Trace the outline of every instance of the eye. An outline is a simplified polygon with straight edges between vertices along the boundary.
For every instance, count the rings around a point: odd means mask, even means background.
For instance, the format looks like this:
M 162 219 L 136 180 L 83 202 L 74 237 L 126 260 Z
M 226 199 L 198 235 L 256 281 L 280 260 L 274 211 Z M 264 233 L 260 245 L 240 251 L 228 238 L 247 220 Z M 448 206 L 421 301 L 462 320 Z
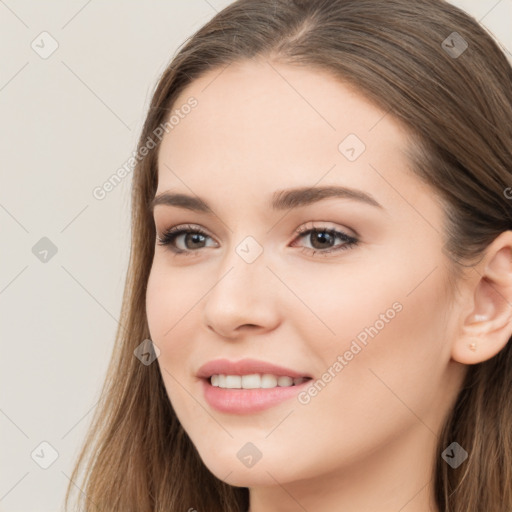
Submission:
M 313 248 L 306 247 L 301 251 L 313 255 L 317 253 L 325 254 L 348 249 L 358 244 L 357 239 L 341 231 L 325 226 L 319 226 L 315 227 L 302 227 L 295 231 L 300 235 L 296 239 L 308 238 L 312 241 Z M 205 247 L 206 240 L 211 237 L 203 230 L 197 226 L 187 225 L 179 225 L 171 228 L 165 231 L 162 236 L 157 236 L 158 244 L 169 248 L 173 253 L 186 256 L 200 252 L 196 249 L 201 249 Z M 183 248 L 177 247 L 178 239 L 186 246 Z M 342 243 L 337 246 L 335 244 L 336 239 L 340 239 Z M 296 243 L 294 239 L 292 246 L 295 247 Z
M 312 244 L 313 248 L 305 247 L 303 252 L 313 255 L 320 252 L 322 255 L 349 249 L 357 245 L 358 240 L 342 231 L 327 227 L 328 226 L 317 226 L 315 227 L 301 227 L 296 231 L 299 235 L 298 239 L 305 238 L 310 240 Z M 342 244 L 337 246 L 335 244 L 336 239 L 342 240 Z M 295 242 L 291 246 L 295 246 Z
M 199 249 L 203 246 L 197 247 L 197 244 L 201 245 L 206 237 L 211 238 L 207 233 L 200 228 L 189 225 L 184 226 L 180 225 L 171 228 L 165 231 L 161 237 L 157 235 L 158 245 L 167 246 L 171 251 L 177 254 L 189 255 L 196 251 L 191 251 L 188 249 Z M 185 244 L 185 249 L 176 248 L 175 241 L 184 234 L 183 240 Z M 187 246 L 187 242 L 190 242 L 190 246 Z

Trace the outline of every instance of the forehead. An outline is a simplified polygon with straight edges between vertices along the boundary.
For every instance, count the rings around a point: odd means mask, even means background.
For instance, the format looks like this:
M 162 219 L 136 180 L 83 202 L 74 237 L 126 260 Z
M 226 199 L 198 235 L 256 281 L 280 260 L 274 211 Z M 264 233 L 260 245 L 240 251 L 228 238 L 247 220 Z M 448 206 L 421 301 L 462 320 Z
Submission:
M 325 71 L 270 62 L 261 59 L 230 64 L 225 68 L 212 70 L 190 84 L 177 98 L 171 110 L 175 113 L 193 97 L 198 103 L 193 109 L 184 109 L 178 121 L 164 137 L 159 152 L 159 192 L 173 187 L 185 191 L 183 178 L 191 188 L 205 190 L 205 183 L 228 189 L 244 188 L 259 191 L 297 186 L 334 183 L 375 189 L 381 180 L 375 170 L 393 165 L 387 172 L 406 173 L 409 163 L 403 151 L 408 144 L 407 133 L 391 116 L 368 101 L 351 86 L 343 83 Z

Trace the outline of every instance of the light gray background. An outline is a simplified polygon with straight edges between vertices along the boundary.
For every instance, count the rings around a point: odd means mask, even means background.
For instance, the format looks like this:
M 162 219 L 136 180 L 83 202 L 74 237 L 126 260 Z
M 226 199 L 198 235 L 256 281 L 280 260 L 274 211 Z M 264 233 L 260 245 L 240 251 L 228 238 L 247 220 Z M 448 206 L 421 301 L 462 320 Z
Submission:
M 60 511 L 69 475 L 94 409 L 113 346 L 128 261 L 130 237 L 130 175 L 101 201 L 92 196 L 93 188 L 100 186 L 133 154 L 155 82 L 181 43 L 231 0 L 94 1 L 47 2 L 0 0 L 0 165 L 2 181 L 0 192 L 1 240 L 0 293 L 2 354 L 0 370 L 0 512 Z M 512 0 L 458 0 L 453 2 L 480 20 L 503 45 L 512 58 Z M 42 46 L 39 35 L 46 30 L 60 46 L 45 60 L 31 48 L 32 40 Z M 44 264 L 33 254 L 32 248 L 43 237 L 49 238 L 59 251 Z M 37 447 L 40 461 L 49 456 L 49 449 L 38 447 L 43 440 L 51 444 L 60 455 L 48 469 L 42 469 L 30 456 Z M 47 38 L 43 47 L 50 48 Z

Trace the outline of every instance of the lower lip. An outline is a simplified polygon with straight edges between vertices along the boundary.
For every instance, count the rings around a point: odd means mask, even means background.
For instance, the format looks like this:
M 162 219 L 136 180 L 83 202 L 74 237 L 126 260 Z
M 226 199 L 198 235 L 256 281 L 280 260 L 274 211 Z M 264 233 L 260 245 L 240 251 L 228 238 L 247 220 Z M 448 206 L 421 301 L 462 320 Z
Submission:
M 209 405 L 220 412 L 238 414 L 249 414 L 264 410 L 296 396 L 300 392 L 312 381 L 310 379 L 298 385 L 269 388 L 245 389 L 229 389 L 212 386 L 209 379 L 202 379 L 204 396 Z

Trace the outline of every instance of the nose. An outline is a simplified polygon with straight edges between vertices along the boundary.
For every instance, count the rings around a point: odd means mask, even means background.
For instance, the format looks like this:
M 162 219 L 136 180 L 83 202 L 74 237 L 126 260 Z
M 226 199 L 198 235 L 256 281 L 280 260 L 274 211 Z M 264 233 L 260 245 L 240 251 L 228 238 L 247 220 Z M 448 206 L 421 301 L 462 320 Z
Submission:
M 204 300 L 202 320 L 207 329 L 224 338 L 237 339 L 244 334 L 264 333 L 276 328 L 280 319 L 277 301 L 278 281 L 273 274 L 267 267 L 263 255 L 251 263 L 247 263 L 233 251 L 229 258 L 225 259 L 222 267 L 216 276 Z

